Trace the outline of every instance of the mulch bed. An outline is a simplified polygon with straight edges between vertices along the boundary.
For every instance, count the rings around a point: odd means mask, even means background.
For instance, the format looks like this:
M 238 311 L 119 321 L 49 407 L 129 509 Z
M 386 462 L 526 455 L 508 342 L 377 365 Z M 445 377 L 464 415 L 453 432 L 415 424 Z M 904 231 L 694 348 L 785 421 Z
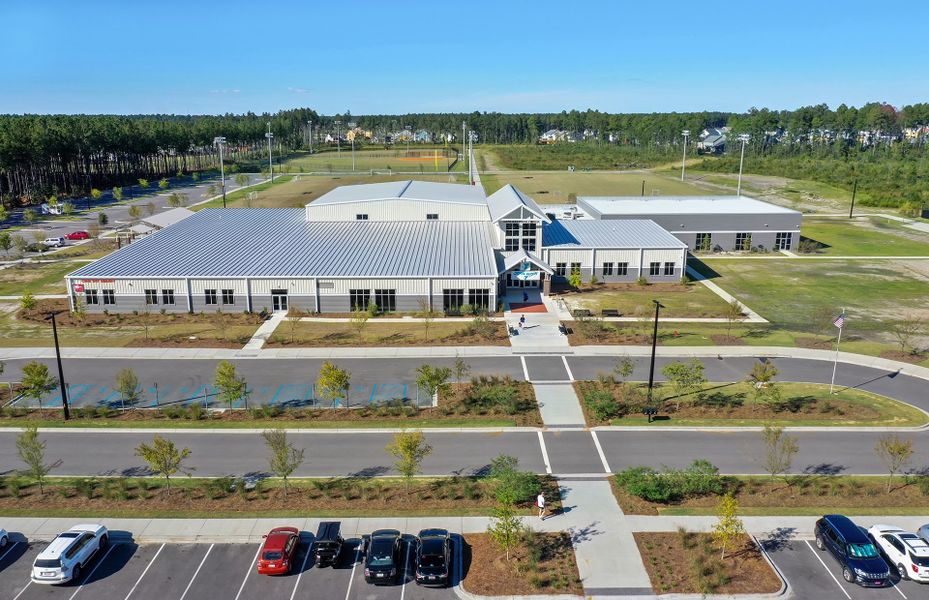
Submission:
M 465 579 L 463 584 L 467 591 L 473 594 L 489 596 L 555 594 L 583 595 L 583 590 L 570 537 L 566 532 L 553 533 L 533 533 L 531 539 L 519 544 L 511 553 L 509 562 L 504 552 L 494 543 L 489 534 L 469 534 L 464 536 L 465 544 L 463 560 Z
M 194 336 L 195 339 L 190 339 L 190 336 L 179 336 L 177 337 L 162 338 L 152 337 L 147 339 L 141 338 L 135 338 L 128 342 L 124 347 L 171 348 L 217 348 L 240 349 L 248 342 L 249 338 L 234 340 L 222 340 L 214 338 L 202 338 Z
M 709 336 L 714 344 L 722 346 L 742 346 L 747 345 L 745 341 L 738 337 L 715 334 Z
M 929 354 L 923 353 L 914 353 L 898 351 L 892 351 L 888 350 L 880 353 L 880 357 L 887 359 L 914 364 L 918 364 L 928 359 L 929 359 Z
M 677 593 L 696 594 L 760 594 L 777 592 L 781 588 L 782 582 L 765 559 L 757 546 L 749 536 L 743 535 L 734 545 L 724 559 L 720 559 L 720 551 L 713 545 L 711 535 L 706 533 L 637 533 L 633 534 L 652 583 L 653 590 L 659 594 Z
M 828 340 L 823 340 L 810 337 L 796 337 L 795 340 L 796 345 L 803 348 L 814 349 L 834 349 L 834 346 L 832 342 Z
M 87 311 L 83 323 L 70 311 L 68 299 L 42 299 L 36 301 L 36 306 L 29 310 L 20 309 L 16 317 L 23 320 L 44 324 L 48 324 L 45 318 L 49 312 L 63 311 L 55 317 L 58 327 L 125 326 L 143 326 L 146 322 L 150 326 L 163 325 L 216 323 L 216 313 L 161 312 L 156 306 L 147 314 L 119 313 L 106 314 Z M 228 326 L 239 325 L 259 325 L 263 320 L 257 313 L 246 314 L 242 311 L 232 312 L 223 311 Z

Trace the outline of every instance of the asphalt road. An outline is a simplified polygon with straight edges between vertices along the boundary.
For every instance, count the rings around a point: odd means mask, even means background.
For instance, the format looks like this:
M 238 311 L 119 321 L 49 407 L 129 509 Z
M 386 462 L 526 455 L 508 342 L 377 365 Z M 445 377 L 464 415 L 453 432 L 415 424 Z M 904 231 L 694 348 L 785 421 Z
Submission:
M 450 600 L 455 597 L 452 590 L 419 587 L 411 579 L 413 570 L 409 564 L 400 584 L 376 586 L 364 582 L 363 568 L 354 549 L 358 540 L 352 540 L 335 567 L 318 568 L 305 558 L 313 536 L 304 532 L 295 559 L 296 567 L 290 575 L 273 577 L 256 574 L 255 561 L 260 544 L 153 544 L 115 543 L 85 568 L 79 582 L 58 586 L 32 584 L 29 578 L 32 563 L 46 543 L 21 541 L 8 547 L 8 553 L 0 558 L 0 600 L 30 600 L 43 598 L 113 600 L 192 600 L 206 598 L 221 598 L 231 600 L 252 600 L 308 598 L 333 598 L 351 600 Z M 456 564 L 456 582 L 460 567 Z

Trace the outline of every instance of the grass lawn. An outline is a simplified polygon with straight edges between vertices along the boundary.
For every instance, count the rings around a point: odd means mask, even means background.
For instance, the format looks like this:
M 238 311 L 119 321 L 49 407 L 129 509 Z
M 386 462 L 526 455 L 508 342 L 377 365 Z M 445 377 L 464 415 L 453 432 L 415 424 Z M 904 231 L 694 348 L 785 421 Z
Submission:
M 446 157 L 444 147 L 435 147 L 412 144 L 408 155 L 406 145 L 402 144 L 386 150 L 382 147 L 366 147 L 362 150 L 356 148 L 354 159 L 355 170 L 361 172 L 372 170 L 402 172 L 444 173 L 455 159 L 458 150 L 449 149 L 447 153 L 452 157 Z M 343 145 L 341 155 L 334 149 L 312 154 L 302 153 L 292 155 L 284 161 L 282 168 L 283 172 L 352 172 L 352 159 L 351 144 Z M 459 161 L 452 170 L 461 172 L 464 168 L 464 161 Z M 435 155 L 438 150 L 437 166 Z
M 511 184 L 530 196 L 538 203 L 573 203 L 576 196 L 593 195 L 623 195 L 640 196 L 643 180 L 645 180 L 645 195 L 666 195 L 681 194 L 704 195 L 713 193 L 694 185 L 646 171 L 627 173 L 539 171 L 515 172 L 481 175 L 481 183 L 489 195 L 507 184 Z
M 463 564 L 465 577 L 464 586 L 471 594 L 482 596 L 518 596 L 522 597 L 543 594 L 571 594 L 577 596 L 583 595 L 583 586 L 580 578 L 570 535 L 564 532 L 548 533 L 528 532 L 510 552 L 509 559 L 487 533 L 464 535 Z
M 897 229 L 888 227 L 884 219 L 863 216 L 852 221 L 845 219 L 823 219 L 809 218 L 805 219 L 802 228 L 802 235 L 821 244 L 820 254 L 854 256 L 929 256 L 929 236 L 922 236 L 914 232 L 906 237 L 896 234 Z M 928 241 L 918 241 L 919 236 Z
M 437 319 L 430 324 L 427 331 L 425 324 L 420 322 L 403 323 L 395 322 L 382 322 L 372 319 L 363 328 L 360 335 L 351 322 L 312 322 L 282 323 L 267 342 L 268 346 L 290 347 L 341 346 L 408 346 L 431 345 L 510 345 L 505 323 L 501 321 L 488 321 L 486 338 L 470 332 L 471 323 L 462 321 L 449 322 Z
M 177 518 L 213 518 L 339 516 L 422 516 L 433 515 L 468 516 L 489 514 L 495 502 L 490 480 L 470 477 L 416 478 L 409 486 L 400 478 L 358 478 L 292 479 L 286 493 L 280 480 L 264 480 L 255 490 L 245 490 L 234 478 L 173 479 L 169 490 L 159 478 L 50 478 L 44 494 L 21 477 L 5 477 L 0 495 L 0 511 L 6 515 L 79 516 L 88 517 L 120 515 L 126 517 Z M 557 483 L 549 477 L 541 476 L 539 481 L 549 498 L 558 499 Z M 518 505 L 518 513 L 531 514 L 533 508 L 531 499 Z
M 44 294 L 67 294 L 67 289 L 64 279 L 65 275 L 78 269 L 87 264 L 82 262 L 71 262 L 40 263 L 22 263 L 0 270 L 0 296 L 7 296 L 20 295 L 29 292 L 35 295 Z
M 45 256 L 49 260 L 79 258 L 82 259 L 98 259 L 111 253 L 117 249 L 117 245 L 114 239 L 101 239 L 79 245 L 71 246 L 65 248 L 52 254 Z M 82 263 L 73 263 L 79 265 Z
M 837 394 L 829 395 L 829 386 L 822 384 L 779 382 L 780 402 L 769 404 L 755 402 L 751 385 L 747 382 L 723 383 L 707 383 L 704 393 L 678 397 L 664 385 L 659 387 L 656 397 L 663 400 L 659 414 L 650 425 L 634 399 L 644 398 L 644 388 L 630 395 L 623 386 L 616 384 L 612 386 L 595 381 L 581 381 L 574 384 L 582 403 L 588 425 L 689 426 L 760 426 L 771 424 L 784 426 L 901 427 L 918 427 L 927 423 L 927 415 L 914 407 L 877 394 L 851 388 L 837 388 Z M 593 394 L 606 391 L 614 399 L 612 404 Z M 645 384 L 631 384 L 643 388 Z
M 896 477 L 888 493 L 886 477 L 864 476 L 797 475 L 788 477 L 786 481 L 782 478 L 773 479 L 767 476 L 722 476 L 724 491 L 731 491 L 739 503 L 741 516 L 768 516 L 785 515 L 812 516 L 833 513 L 857 515 L 925 515 L 929 509 L 929 496 L 922 492 L 916 478 Z M 634 496 L 618 484 L 615 477 L 610 479 L 615 497 L 626 514 L 649 515 L 714 515 L 718 497 L 714 495 L 696 496 L 669 503 L 653 502 Z
M 642 286 L 635 283 L 626 284 L 600 284 L 585 287 L 578 291 L 574 291 L 568 288 L 555 289 L 552 298 L 564 298 L 570 310 L 579 309 L 588 309 L 595 315 L 600 315 L 601 309 L 616 309 L 624 316 L 639 316 L 650 318 L 654 310 L 653 299 L 659 299 L 666 308 L 662 310 L 661 317 L 723 317 L 727 303 L 705 286 L 699 283 L 679 284 L 653 284 Z
M 763 556 L 755 541 L 745 533 L 738 537 L 725 558 L 721 558 L 720 550 L 713 541 L 711 534 L 680 531 L 676 533 L 637 532 L 633 534 L 645 567 L 649 574 L 653 589 L 658 594 L 773 594 L 781 589 L 781 581 Z

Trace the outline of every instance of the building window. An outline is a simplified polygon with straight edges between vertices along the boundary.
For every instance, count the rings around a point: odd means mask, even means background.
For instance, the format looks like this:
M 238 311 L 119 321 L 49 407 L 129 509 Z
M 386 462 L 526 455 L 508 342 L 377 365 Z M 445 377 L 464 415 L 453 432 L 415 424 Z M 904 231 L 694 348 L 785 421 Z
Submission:
M 628 262 L 619 262 L 616 266 L 616 276 L 626 276 L 628 273 Z
M 536 223 L 533 222 L 529 223 L 523 223 L 522 228 L 522 248 L 528 251 L 535 251 L 536 247 L 536 243 L 537 227 Z
M 712 235 L 709 233 L 697 233 L 696 236 L 695 246 L 695 250 L 700 251 L 710 251 L 712 247 Z
M 567 274 L 567 263 L 563 262 L 557 262 L 555 269 L 555 276 L 565 277 Z
M 146 305 L 157 305 L 158 303 L 157 290 L 153 289 L 144 289 L 145 295 L 145 299 Z
M 356 214 L 356 220 L 368 220 L 368 214 Z
M 789 250 L 791 246 L 792 237 L 792 233 L 788 232 L 777 232 L 775 240 L 775 249 L 780 250 Z
M 657 276 L 661 274 L 661 262 L 650 262 L 650 266 L 649 273 L 652 276 Z
M 490 295 L 488 289 L 469 289 L 469 298 L 468 303 L 477 311 L 485 311 L 489 310 L 489 303 Z
M 349 289 L 350 309 L 351 311 L 362 310 L 362 311 L 366 310 L 370 301 L 370 290 L 364 289 Z
M 536 249 L 536 237 L 530 238 L 523 238 L 522 246 L 526 251 L 530 252 L 534 252 Z
M 162 303 L 165 305 L 175 305 L 174 291 L 173 289 L 162 289 Z
M 103 305 L 116 305 L 115 296 L 115 290 L 111 289 L 102 289 L 103 301 Z
M 675 269 L 675 262 L 664 262 L 664 276 L 673 276 Z
M 580 274 L 581 270 L 581 263 L 579 262 L 572 262 L 570 266 L 570 272 Z
M 464 289 L 443 289 L 443 310 L 446 312 L 457 312 L 464 303 Z
M 602 266 L 602 274 L 605 276 L 612 276 L 614 269 L 614 262 L 604 262 Z
M 382 290 L 376 289 L 374 292 L 374 301 L 377 307 L 380 312 L 392 312 L 396 311 L 396 291 L 393 289 L 386 289 Z
M 519 238 L 507 238 L 505 241 L 505 251 L 515 251 L 519 249 L 520 242 Z
M 205 305 L 217 305 L 217 289 L 207 289 L 204 291 L 205 297 Z
M 746 251 L 751 249 L 751 241 L 752 237 L 751 233 L 736 233 L 735 244 L 735 250 L 742 250 Z
M 87 305 L 98 305 L 99 303 L 98 294 L 97 290 L 85 289 L 85 301 Z
M 505 251 L 514 251 L 520 248 L 520 223 L 505 223 L 504 227 L 505 233 Z
M 222 305 L 234 305 L 234 290 L 230 289 L 221 289 L 222 299 Z
M 437 220 L 440 218 L 439 217 L 438 213 L 429 213 L 425 216 L 427 220 Z

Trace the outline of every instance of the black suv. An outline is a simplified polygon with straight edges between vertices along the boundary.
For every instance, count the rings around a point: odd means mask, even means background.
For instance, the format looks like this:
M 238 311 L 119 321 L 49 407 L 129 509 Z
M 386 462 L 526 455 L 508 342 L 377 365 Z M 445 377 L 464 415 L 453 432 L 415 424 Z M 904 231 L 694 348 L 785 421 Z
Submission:
M 396 583 L 400 570 L 400 562 L 401 534 L 398 530 L 385 529 L 374 531 L 367 542 L 365 551 L 364 570 L 365 579 L 367 583 L 382 584 Z
M 859 527 L 846 517 L 841 515 L 826 515 L 817 521 L 814 530 L 817 547 L 821 550 L 829 550 L 842 567 L 844 580 L 867 587 L 887 587 L 891 585 L 889 569 L 864 529 Z
M 319 525 L 311 550 L 316 565 L 320 567 L 330 565 L 335 565 L 338 561 L 344 541 L 340 533 L 340 522 L 335 522 L 323 521 Z
M 448 531 L 443 529 L 426 529 L 419 532 L 417 549 L 415 559 L 415 579 L 417 584 L 447 586 L 449 582 L 451 559 L 451 545 Z

